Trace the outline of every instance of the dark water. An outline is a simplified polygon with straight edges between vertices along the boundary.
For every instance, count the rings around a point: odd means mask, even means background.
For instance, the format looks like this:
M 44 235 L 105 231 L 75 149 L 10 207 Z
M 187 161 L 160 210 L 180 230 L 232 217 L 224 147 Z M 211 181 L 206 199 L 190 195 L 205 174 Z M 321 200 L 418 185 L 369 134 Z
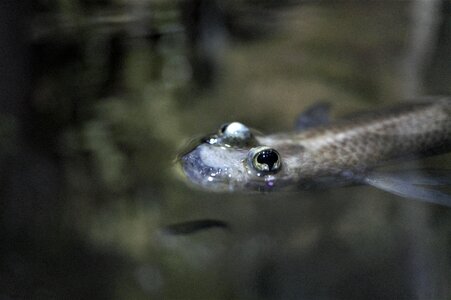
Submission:
M 2 48 L 0 59 L 0 158 L 2 169 L 0 181 L 0 299 L 449 299 L 451 295 L 450 273 L 451 211 L 447 208 L 406 200 L 365 186 L 313 192 L 239 195 L 203 192 L 187 185 L 173 161 L 180 149 L 191 137 L 215 131 L 224 122 L 236 120 L 267 133 L 291 129 L 299 112 L 319 100 L 331 102 L 335 117 L 363 108 L 370 109 L 424 95 L 451 95 L 451 6 L 448 1 L 192 1 L 79 1 L 58 1 L 8 2 L 0 4 L 0 41 Z M 221 220 L 229 224 L 187 235 L 172 235 L 162 229 L 168 225 L 199 219 Z M 449 155 L 415 163 L 436 167 L 451 166 Z

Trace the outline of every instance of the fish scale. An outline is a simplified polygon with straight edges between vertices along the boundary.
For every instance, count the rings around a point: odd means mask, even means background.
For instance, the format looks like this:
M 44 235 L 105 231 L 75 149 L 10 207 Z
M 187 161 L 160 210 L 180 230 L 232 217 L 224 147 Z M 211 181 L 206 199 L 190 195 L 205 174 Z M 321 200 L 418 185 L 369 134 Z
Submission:
M 291 139 L 298 142 L 304 149 L 296 169 L 300 177 L 312 177 L 328 173 L 334 174 L 342 170 L 366 169 L 374 167 L 386 162 L 411 154 L 425 155 L 429 152 L 439 148 L 444 152 L 450 150 L 451 140 L 451 126 L 450 101 L 439 101 L 434 103 L 414 104 L 404 108 L 377 114 L 372 117 L 364 116 L 342 121 L 318 128 L 314 128 L 302 133 L 293 133 Z M 264 138 L 262 142 L 270 146 L 279 147 L 281 153 L 284 153 L 284 145 L 278 142 L 279 135 L 275 134 Z M 284 134 L 283 141 L 291 138 Z

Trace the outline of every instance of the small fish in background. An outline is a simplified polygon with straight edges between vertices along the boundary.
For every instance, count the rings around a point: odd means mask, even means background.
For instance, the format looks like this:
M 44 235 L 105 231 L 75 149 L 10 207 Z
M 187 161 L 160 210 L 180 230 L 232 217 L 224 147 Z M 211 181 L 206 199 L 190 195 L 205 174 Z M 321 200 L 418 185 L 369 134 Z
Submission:
M 203 231 L 215 228 L 226 230 L 231 230 L 230 225 L 224 221 L 213 219 L 200 219 L 198 220 L 187 221 L 179 223 L 172 224 L 162 228 L 161 233 L 169 235 L 186 235 L 196 233 L 200 231 Z
M 238 122 L 234 122 L 223 125 L 218 132 L 207 137 L 179 158 L 185 176 L 198 187 L 213 191 L 273 191 L 299 189 L 326 188 L 349 185 L 366 184 L 403 197 L 447 206 L 451 208 L 451 196 L 433 187 L 451 185 L 451 170 L 428 170 L 380 171 L 376 169 L 383 166 L 391 166 L 398 162 L 415 159 L 451 151 L 451 97 L 431 97 L 376 111 L 357 114 L 331 122 L 329 116 L 330 105 L 320 103 L 306 110 L 298 119 L 295 131 L 264 135 L 259 133 Z

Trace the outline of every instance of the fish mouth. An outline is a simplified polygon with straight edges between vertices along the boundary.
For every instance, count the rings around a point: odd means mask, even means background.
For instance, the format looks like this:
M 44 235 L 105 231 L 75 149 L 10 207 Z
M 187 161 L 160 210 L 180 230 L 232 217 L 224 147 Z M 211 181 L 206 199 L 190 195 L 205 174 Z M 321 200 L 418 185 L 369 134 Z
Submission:
M 201 144 L 189 152 L 184 155 L 180 157 L 180 162 L 182 166 L 182 170 L 191 182 L 197 185 L 200 185 L 205 188 L 213 188 L 213 184 L 221 183 L 225 184 L 229 182 L 223 177 L 224 168 L 221 168 L 210 166 L 204 163 L 201 153 L 203 144 Z

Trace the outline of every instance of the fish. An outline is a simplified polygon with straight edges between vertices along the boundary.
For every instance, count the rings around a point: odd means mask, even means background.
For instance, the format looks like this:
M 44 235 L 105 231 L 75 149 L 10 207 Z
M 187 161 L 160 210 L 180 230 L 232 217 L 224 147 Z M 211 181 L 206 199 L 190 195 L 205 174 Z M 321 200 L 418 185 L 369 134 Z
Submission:
M 194 220 L 186 221 L 165 226 L 161 231 L 163 233 L 169 235 L 187 235 L 211 229 L 216 228 L 224 230 L 231 230 L 230 225 L 226 222 L 221 220 L 215 219 L 200 219 Z
M 386 171 L 380 170 L 385 166 L 392 166 L 398 163 L 444 153 L 451 152 L 451 97 L 432 97 L 403 103 L 378 110 L 360 112 L 332 121 L 330 117 L 330 105 L 326 103 L 318 103 L 300 114 L 293 130 L 265 135 L 239 122 L 234 121 L 222 125 L 217 132 L 201 139 L 190 150 L 183 153 L 178 160 L 188 181 L 199 188 L 211 191 L 246 192 L 254 191 L 265 192 L 292 190 L 322 189 L 352 185 L 368 185 L 402 197 L 451 207 L 451 196 L 438 188 L 451 184 L 451 170 L 420 170 Z

